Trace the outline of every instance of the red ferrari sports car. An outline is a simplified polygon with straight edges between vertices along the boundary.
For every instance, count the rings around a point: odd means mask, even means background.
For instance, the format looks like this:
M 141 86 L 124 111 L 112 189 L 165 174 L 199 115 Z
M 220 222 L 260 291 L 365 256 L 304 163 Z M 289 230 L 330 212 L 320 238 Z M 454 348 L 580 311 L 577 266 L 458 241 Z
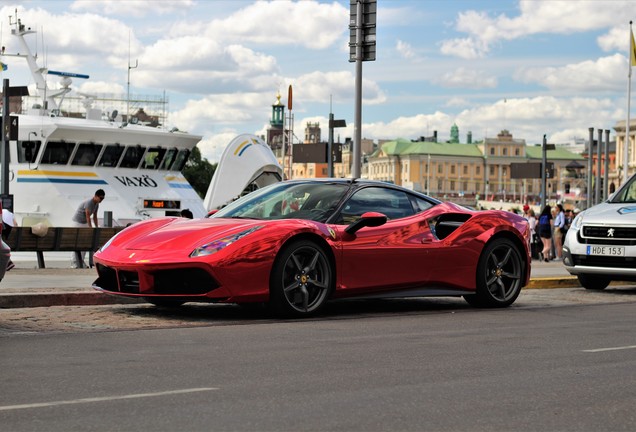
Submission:
M 94 256 L 98 277 L 93 287 L 109 294 L 143 298 L 157 306 L 179 306 L 186 302 L 266 303 L 277 313 L 287 316 L 304 316 L 316 313 L 329 299 L 351 297 L 461 296 L 472 305 L 487 307 L 506 307 L 514 302 L 530 276 L 529 225 L 523 217 L 504 211 L 476 211 L 451 203 L 443 203 L 425 195 L 390 184 L 356 179 L 305 179 L 277 183 L 250 193 L 205 219 L 165 218 L 147 220 L 128 227 L 109 240 Z

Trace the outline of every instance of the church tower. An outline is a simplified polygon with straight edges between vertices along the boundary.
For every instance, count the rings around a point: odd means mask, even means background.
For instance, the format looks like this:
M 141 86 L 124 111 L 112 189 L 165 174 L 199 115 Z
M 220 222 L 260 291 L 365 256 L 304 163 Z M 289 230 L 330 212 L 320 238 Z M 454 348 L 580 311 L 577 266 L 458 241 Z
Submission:
M 276 155 L 277 154 L 276 150 L 280 150 L 282 146 L 282 141 L 284 122 L 285 109 L 284 105 L 281 101 L 281 96 L 279 91 L 276 97 L 276 101 L 272 106 L 272 115 L 270 121 L 270 126 L 267 131 L 267 143 Z

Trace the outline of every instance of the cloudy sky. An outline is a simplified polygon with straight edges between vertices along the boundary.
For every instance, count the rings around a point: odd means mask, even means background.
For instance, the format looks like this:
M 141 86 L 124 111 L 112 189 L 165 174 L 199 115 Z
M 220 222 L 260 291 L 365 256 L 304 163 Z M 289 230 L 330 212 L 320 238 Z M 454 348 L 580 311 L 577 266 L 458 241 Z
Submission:
M 170 101 L 169 125 L 204 136 L 199 148 L 211 162 L 217 161 L 227 143 L 239 133 L 264 134 L 279 90 L 285 104 L 288 86 L 293 85 L 294 134 L 302 139 L 307 121 L 321 123 L 324 140 L 330 106 L 336 118 L 346 119 L 348 126 L 338 131 L 342 140 L 353 135 L 355 84 L 355 64 L 348 61 L 349 24 L 349 0 L 291 1 L 196 0 L 10 1 L 1 1 L 2 44 L 10 52 L 18 51 L 7 20 L 16 10 L 23 23 L 41 32 L 30 40 L 50 69 L 89 74 L 91 80 L 74 82 L 79 91 L 126 93 L 128 65 L 138 62 L 138 67 L 131 70 L 131 93 L 160 96 L 165 92 Z M 374 139 L 415 138 L 438 132 L 441 141 L 448 139 L 453 122 L 458 125 L 462 143 L 470 130 L 474 140 L 495 136 L 503 128 L 530 144 L 540 143 L 545 133 L 549 142 L 559 143 L 588 137 L 588 127 L 612 129 L 616 122 L 626 118 L 628 77 L 629 21 L 636 17 L 636 2 L 612 0 L 562 1 L 465 0 L 378 0 L 377 27 L 377 61 L 363 63 L 362 137 Z M 33 84 L 22 59 L 3 58 L 9 68 L 1 74 L 13 85 Z

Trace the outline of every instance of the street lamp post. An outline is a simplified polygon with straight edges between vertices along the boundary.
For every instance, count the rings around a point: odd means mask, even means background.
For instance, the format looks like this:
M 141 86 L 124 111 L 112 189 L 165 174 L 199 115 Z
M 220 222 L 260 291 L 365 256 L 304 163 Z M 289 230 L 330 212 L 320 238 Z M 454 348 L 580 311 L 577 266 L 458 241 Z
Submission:
M 431 196 L 430 195 L 430 166 L 431 156 L 432 155 L 428 154 L 427 167 L 427 195 Z

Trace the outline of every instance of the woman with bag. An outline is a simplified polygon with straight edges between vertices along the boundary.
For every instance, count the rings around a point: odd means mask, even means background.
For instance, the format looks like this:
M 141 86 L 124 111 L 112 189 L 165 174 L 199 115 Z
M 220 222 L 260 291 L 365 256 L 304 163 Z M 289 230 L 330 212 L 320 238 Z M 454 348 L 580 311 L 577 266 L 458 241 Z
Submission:
M 538 227 L 538 233 L 540 237 L 543 244 L 543 249 L 541 254 L 540 259 L 546 262 L 550 260 L 551 243 L 552 233 L 551 235 L 552 227 L 552 220 L 551 207 L 547 204 L 543 209 L 540 215 L 537 227 Z
M 556 216 L 554 220 L 554 246 L 556 254 L 555 260 L 562 260 L 562 253 L 563 239 L 565 231 L 565 213 L 562 204 L 557 204 L 557 212 Z

